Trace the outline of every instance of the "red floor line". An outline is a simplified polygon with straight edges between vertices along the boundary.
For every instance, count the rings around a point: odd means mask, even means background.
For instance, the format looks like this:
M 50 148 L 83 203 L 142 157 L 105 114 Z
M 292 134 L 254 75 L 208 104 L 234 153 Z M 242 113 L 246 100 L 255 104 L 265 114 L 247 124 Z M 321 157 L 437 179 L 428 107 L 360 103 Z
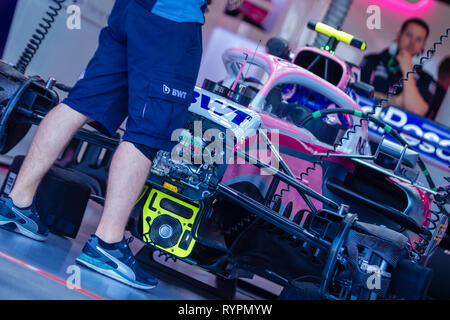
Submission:
M 66 281 L 55 276 L 42 270 L 27 263 L 23 261 L 9 255 L 1 251 L 0 252 L 0 257 L 2 257 L 7 260 L 17 264 L 29 270 L 37 273 L 47 278 L 66 286 Z M 81 288 L 74 288 L 71 290 L 74 290 L 94 299 L 99 300 L 106 300 L 106 299 Z

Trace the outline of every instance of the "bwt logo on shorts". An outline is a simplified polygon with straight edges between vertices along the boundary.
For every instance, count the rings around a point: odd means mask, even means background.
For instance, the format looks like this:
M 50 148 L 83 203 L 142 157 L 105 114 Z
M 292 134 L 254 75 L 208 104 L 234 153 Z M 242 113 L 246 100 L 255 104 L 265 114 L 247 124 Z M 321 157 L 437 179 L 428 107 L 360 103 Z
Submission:
M 171 88 L 164 84 L 163 87 L 163 93 L 167 95 L 171 95 L 182 99 L 186 99 L 187 97 L 187 92 L 185 91 L 180 90 L 176 89 L 171 89 Z
M 166 85 L 163 85 L 163 90 L 164 94 L 169 94 L 171 93 L 171 89 Z

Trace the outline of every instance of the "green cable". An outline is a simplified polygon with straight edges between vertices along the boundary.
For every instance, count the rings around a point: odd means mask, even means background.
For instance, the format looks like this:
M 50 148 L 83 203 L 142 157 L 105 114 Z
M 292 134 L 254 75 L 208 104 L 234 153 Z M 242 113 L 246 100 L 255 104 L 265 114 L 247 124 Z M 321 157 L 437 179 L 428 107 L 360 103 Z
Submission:
M 315 119 L 319 118 L 323 115 L 322 114 L 320 110 L 318 111 L 314 111 L 316 112 L 312 113 L 312 117 Z
M 362 117 L 363 115 L 364 114 L 360 111 L 356 110 L 354 111 L 354 115 L 358 117 Z
M 390 133 L 392 131 L 392 127 L 386 124 L 383 129 L 385 132 Z

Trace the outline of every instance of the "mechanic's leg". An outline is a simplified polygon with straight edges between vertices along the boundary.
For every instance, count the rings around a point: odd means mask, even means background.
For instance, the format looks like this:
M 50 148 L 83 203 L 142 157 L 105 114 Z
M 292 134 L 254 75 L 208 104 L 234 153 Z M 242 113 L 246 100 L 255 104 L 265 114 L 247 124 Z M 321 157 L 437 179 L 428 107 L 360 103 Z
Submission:
M 9 196 L 17 207 L 27 207 L 31 205 L 38 187 L 42 179 L 75 134 L 89 119 L 89 118 L 74 110 L 64 104 L 60 104 L 52 109 L 41 122 L 36 133 L 20 170 L 14 186 Z
M 110 166 L 106 196 L 104 210 L 95 235 L 107 243 L 115 243 L 121 241 L 124 236 L 124 232 L 131 212 L 148 176 L 152 162 L 130 142 L 123 141 L 119 146 L 114 155 Z

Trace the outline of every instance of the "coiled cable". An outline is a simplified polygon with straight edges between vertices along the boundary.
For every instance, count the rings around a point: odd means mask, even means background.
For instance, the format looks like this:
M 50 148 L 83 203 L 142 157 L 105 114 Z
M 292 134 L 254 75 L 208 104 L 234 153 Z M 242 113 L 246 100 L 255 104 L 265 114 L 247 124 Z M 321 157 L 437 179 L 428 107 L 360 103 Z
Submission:
M 393 89 L 388 91 L 384 99 L 379 99 L 372 110 L 366 113 L 367 117 L 375 114 L 378 108 L 383 107 L 383 104 L 387 103 L 391 95 L 395 95 L 399 89 L 403 87 L 403 82 L 408 80 L 409 75 L 417 73 L 417 69 L 421 68 L 426 60 L 430 60 L 432 56 L 437 50 L 437 46 L 443 44 L 443 39 L 448 37 L 450 30 L 450 28 L 447 28 L 444 34 L 440 35 L 439 41 L 434 42 L 432 48 L 426 51 L 426 56 L 422 56 L 420 59 L 419 64 L 415 64 L 412 71 L 407 72 L 405 78 L 401 78 L 398 82 L 393 85 Z M 344 134 L 343 138 L 332 146 L 332 150 L 327 150 L 326 155 L 324 156 L 319 156 L 318 159 L 313 162 L 312 166 L 308 167 L 305 171 L 301 173 L 298 179 L 302 180 L 304 176 L 308 176 L 311 172 L 316 170 L 317 165 L 321 164 L 324 157 L 328 157 L 331 152 L 336 152 L 337 148 L 343 145 L 343 140 L 349 140 L 350 134 L 356 133 L 357 128 L 362 126 L 365 119 L 364 117 L 361 117 L 359 123 L 355 125 Z M 432 190 L 436 191 L 435 185 L 432 179 L 429 175 L 428 171 L 420 158 L 419 165 L 421 171 L 427 173 L 426 178 Z
M 414 258 L 420 259 L 423 254 L 425 254 L 432 237 L 433 232 L 438 228 L 438 224 L 443 216 L 449 217 L 449 214 L 445 208 L 445 206 L 449 201 L 450 186 L 436 188 L 434 183 L 423 160 L 419 156 L 418 161 L 419 167 L 426 178 L 431 189 L 440 193 L 436 194 L 433 200 L 433 204 L 437 206 L 439 210 L 429 210 L 431 216 L 426 218 L 429 224 L 424 228 L 428 231 L 428 235 L 421 234 L 421 241 L 414 241 L 416 246 L 410 250 L 414 254 Z M 330 109 L 318 111 L 307 117 L 302 121 L 301 125 L 305 124 L 312 119 L 318 118 L 330 114 L 348 114 L 360 117 L 366 121 L 371 121 L 388 133 L 402 145 L 405 147 L 412 149 L 397 131 L 382 121 L 370 115 L 357 110 L 336 108 L 334 109 Z M 333 156 L 329 153 L 333 150 L 329 150 L 326 154 L 319 158 Z
M 35 32 L 29 40 L 29 41 L 21 56 L 15 66 L 15 69 L 24 74 L 28 66 L 32 60 L 39 48 L 41 44 L 46 37 L 48 33 L 56 19 L 55 19 L 59 12 L 63 8 L 62 4 L 67 0 L 52 0 L 56 6 L 50 5 L 46 12 L 46 16 L 42 18 L 43 22 L 39 23 L 39 27 L 35 31 Z

